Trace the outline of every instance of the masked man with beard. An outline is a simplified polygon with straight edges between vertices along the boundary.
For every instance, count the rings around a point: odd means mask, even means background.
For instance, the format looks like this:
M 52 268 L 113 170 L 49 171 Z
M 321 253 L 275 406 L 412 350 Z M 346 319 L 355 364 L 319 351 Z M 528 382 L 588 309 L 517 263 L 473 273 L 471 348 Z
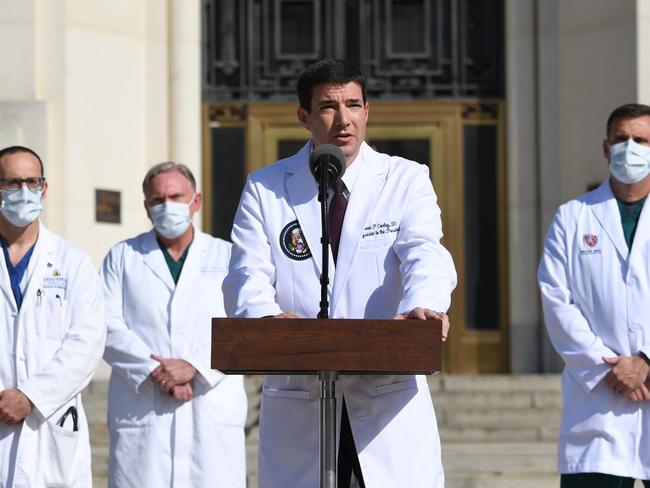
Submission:
M 614 110 L 607 121 L 607 137 L 603 142 L 603 153 L 609 164 L 610 178 L 593 191 L 567 203 L 559 208 L 547 234 L 538 276 L 546 325 L 553 344 L 565 362 L 562 380 L 563 396 L 563 414 L 560 430 L 558 463 L 562 487 L 632 487 L 635 478 L 643 480 L 646 487 L 650 486 L 650 389 L 648 377 L 650 369 L 650 208 L 645 204 L 650 188 L 650 106 L 628 103 Z
M 46 228 L 38 218 L 48 190 L 41 159 L 33 150 L 17 145 L 0 150 L 0 238 L 3 254 L 0 260 L 0 343 L 2 350 L 0 357 L 0 484 L 4 487 L 32 486 L 83 487 L 92 486 L 88 427 L 80 393 L 90 380 L 100 360 L 105 341 L 104 312 L 101 288 L 95 267 L 84 253 Z
M 143 180 L 146 213 L 153 222 L 153 230 L 117 244 L 106 257 L 101 271 L 106 299 L 108 334 L 104 358 L 112 367 L 109 389 L 108 417 L 110 438 L 109 487 L 190 487 L 245 488 L 245 474 L 244 427 L 247 405 L 242 376 L 226 376 L 210 368 L 211 317 L 225 316 L 220 288 L 228 267 L 230 244 L 201 232 L 191 221 L 201 204 L 201 194 L 196 192 L 195 178 L 185 165 L 168 162 L 152 167 Z

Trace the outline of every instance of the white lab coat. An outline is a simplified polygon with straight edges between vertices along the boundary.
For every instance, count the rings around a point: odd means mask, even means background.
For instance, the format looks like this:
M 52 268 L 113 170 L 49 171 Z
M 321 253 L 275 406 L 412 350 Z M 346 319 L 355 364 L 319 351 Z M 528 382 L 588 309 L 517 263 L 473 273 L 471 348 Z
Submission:
M 365 142 L 355 163 L 361 166 L 350 195 L 341 235 L 336 270 L 330 253 L 330 318 L 389 318 L 418 306 L 446 312 L 456 277 L 451 255 L 439 244 L 442 233 L 440 215 L 426 166 L 375 152 Z M 228 316 L 260 317 L 292 310 L 305 317 L 316 317 L 319 308 L 321 261 L 321 225 L 317 186 L 307 167 L 311 144 L 307 143 L 296 155 L 250 175 L 235 218 L 232 235 L 234 244 L 229 274 L 224 283 L 224 297 Z M 357 376 L 342 376 L 337 387 L 338 396 L 344 395 L 366 485 L 373 488 L 407 486 L 411 488 L 444 486 L 438 430 L 428 387 L 423 376 Z M 312 488 L 319 485 L 319 383 L 315 376 L 281 376 L 268 376 L 264 379 L 260 424 L 259 477 L 261 488 Z M 297 218 L 313 257 L 306 259 L 290 259 L 281 248 L 281 230 Z M 340 422 L 340 400 L 336 419 Z
M 108 422 L 110 437 L 109 483 L 110 487 L 189 487 L 244 488 L 245 481 L 244 425 L 247 405 L 242 376 L 226 376 L 210 368 L 211 317 L 225 316 L 220 288 L 227 269 L 231 244 L 195 230 L 195 235 L 178 281 L 175 285 L 154 232 L 150 231 L 115 245 L 106 257 L 101 271 L 106 299 L 108 334 L 104 358 L 112 367 L 109 389 Z M 190 362 L 199 371 L 192 382 L 193 400 L 182 402 L 161 391 L 148 375 L 160 364 L 149 357 L 153 353 Z
M 2 291 L 0 340 L 3 350 L 0 356 L 0 390 L 18 387 L 31 401 L 35 407 L 24 421 L 16 425 L 0 424 L 0 487 L 87 487 L 91 485 L 90 449 L 88 428 L 80 393 L 90 380 L 101 358 L 105 337 L 103 299 L 96 269 L 84 253 L 47 229 L 41 223 L 38 238 L 26 272 L 26 284 L 21 309 L 17 310 L 4 257 L 0 257 L 0 287 Z M 78 412 L 78 431 L 74 432 L 71 416 L 61 428 L 57 423 L 70 406 L 75 406 Z
M 642 351 L 650 355 L 650 203 L 646 202 L 641 213 L 631 251 L 625 242 L 619 210 L 608 180 L 597 189 L 560 207 L 547 234 L 538 275 L 546 324 L 551 340 L 565 362 L 562 383 L 564 403 L 559 442 L 558 470 L 562 473 L 597 472 L 641 479 L 650 479 L 650 402 L 635 403 L 611 391 L 602 380 L 610 368 L 601 358 L 621 355 L 635 355 Z

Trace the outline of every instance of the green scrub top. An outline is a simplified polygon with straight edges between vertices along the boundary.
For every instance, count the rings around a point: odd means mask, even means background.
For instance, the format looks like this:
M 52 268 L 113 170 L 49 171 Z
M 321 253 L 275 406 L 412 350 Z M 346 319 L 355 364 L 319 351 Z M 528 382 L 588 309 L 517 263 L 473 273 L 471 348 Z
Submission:
M 619 208 L 625 239 L 629 249 L 631 249 L 637 226 L 639 219 L 646 197 L 635 202 L 624 202 L 617 198 L 617 203 Z
M 160 247 L 162 251 L 166 262 L 175 284 L 177 284 L 185 261 L 191 244 L 186 249 L 177 262 L 176 262 L 162 243 L 158 242 Z

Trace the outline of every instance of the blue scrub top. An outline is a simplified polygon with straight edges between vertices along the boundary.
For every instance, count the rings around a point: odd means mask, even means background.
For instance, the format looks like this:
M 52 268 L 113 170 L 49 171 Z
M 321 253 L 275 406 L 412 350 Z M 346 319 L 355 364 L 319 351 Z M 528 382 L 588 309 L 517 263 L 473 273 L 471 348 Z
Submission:
M 18 309 L 21 307 L 23 300 L 23 295 L 20 284 L 27 268 L 35 246 L 35 243 L 21 259 L 19 263 L 14 267 L 10 259 L 8 252 L 7 244 L 4 239 L 0 236 L 0 240 L 2 247 L 7 269 L 8 271 L 12 290 Z

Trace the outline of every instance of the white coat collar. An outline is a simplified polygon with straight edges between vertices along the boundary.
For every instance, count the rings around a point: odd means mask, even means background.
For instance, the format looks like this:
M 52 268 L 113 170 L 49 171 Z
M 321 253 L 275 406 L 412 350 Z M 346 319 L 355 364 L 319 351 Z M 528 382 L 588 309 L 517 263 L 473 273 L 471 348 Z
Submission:
M 616 199 L 611 189 L 609 180 L 606 180 L 594 191 L 589 196 L 588 202 L 590 207 L 607 235 L 614 245 L 623 260 L 627 262 L 629 251 L 625 239 L 622 226 L 620 213 Z M 642 223 L 640 219 L 637 231 L 638 233 Z M 647 213 L 645 207 L 643 213 Z
M 647 266 L 647 262 L 643 259 L 647 259 L 647 255 L 644 255 L 645 244 L 650 240 L 650 204 L 647 197 L 638 220 L 634 239 L 631 248 L 629 258 L 629 265 L 632 266 L 638 262 L 641 268 Z
M 194 225 L 194 238 L 190 246 L 186 260 L 184 264 L 178 284 L 175 284 L 168 267 L 161 249 L 156 237 L 156 233 L 153 229 L 144 235 L 140 250 L 144 262 L 151 270 L 170 290 L 174 290 L 179 285 L 186 280 L 183 279 L 184 274 L 188 274 L 195 263 L 198 266 L 199 257 L 194 256 L 200 253 L 199 249 L 205 247 L 205 235 Z
M 322 252 L 320 240 L 322 235 L 321 226 L 320 204 L 318 200 L 318 188 L 315 180 L 309 168 L 309 157 L 311 153 L 312 145 L 311 139 L 293 156 L 287 160 L 286 168 L 285 191 L 288 196 L 289 204 L 295 213 L 303 234 L 311 251 L 313 260 L 319 275 L 322 271 Z M 333 268 L 333 260 L 330 253 L 329 267 L 331 271 Z M 285 222 L 281 225 L 289 224 Z

